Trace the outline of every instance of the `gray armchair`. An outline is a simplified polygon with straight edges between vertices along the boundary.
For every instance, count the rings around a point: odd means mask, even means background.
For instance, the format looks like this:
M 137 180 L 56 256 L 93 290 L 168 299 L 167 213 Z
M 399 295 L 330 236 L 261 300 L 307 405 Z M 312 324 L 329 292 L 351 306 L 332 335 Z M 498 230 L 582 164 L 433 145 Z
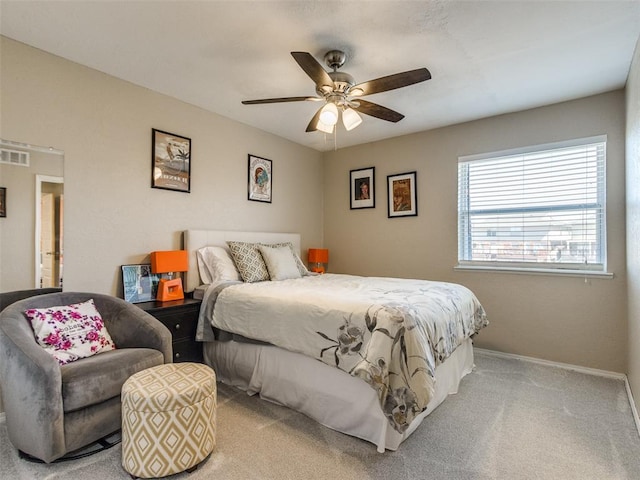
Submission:
M 171 333 L 162 323 L 136 306 L 115 297 L 93 293 L 60 292 L 37 296 L 18 301 L 5 308 L 0 314 L 0 380 L 9 438 L 13 445 L 22 452 L 48 463 L 113 433 L 121 428 L 121 387 L 128 377 L 141 370 L 172 361 Z M 30 323 L 23 313 L 26 309 L 78 303 L 92 298 L 116 346 L 116 350 L 101 353 L 62 366 L 36 342 Z

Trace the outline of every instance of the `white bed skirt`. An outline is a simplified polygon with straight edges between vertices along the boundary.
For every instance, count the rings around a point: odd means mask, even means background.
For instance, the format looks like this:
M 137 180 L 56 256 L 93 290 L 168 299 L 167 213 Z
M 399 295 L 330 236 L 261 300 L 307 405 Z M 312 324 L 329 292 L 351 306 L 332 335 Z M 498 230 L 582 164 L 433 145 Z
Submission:
M 382 411 L 375 391 L 362 380 L 312 358 L 271 346 L 233 342 L 204 342 L 204 361 L 215 370 L 218 380 L 241 389 L 252 395 L 258 393 L 261 398 L 299 411 L 327 427 L 368 441 L 376 445 L 378 451 L 395 450 L 448 395 L 456 393 L 461 379 L 473 370 L 473 348 L 471 339 L 466 339 L 445 362 L 436 368 L 436 391 L 426 410 L 415 419 L 404 433 L 400 434 L 392 428 Z

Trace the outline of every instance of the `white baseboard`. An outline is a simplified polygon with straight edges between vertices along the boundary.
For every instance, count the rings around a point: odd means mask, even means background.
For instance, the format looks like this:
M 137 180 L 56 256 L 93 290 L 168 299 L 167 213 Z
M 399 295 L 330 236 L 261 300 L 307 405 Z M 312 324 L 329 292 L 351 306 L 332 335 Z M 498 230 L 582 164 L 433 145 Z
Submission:
M 596 369 L 575 365 L 552 361 L 514 354 L 507 353 L 474 347 L 474 351 L 485 354 L 499 357 L 516 359 L 553 367 L 561 368 L 588 374 L 606 377 L 621 380 L 626 380 L 626 375 L 622 373 Z
M 625 385 L 627 392 L 632 411 L 636 426 L 638 430 L 639 436 L 640 434 L 640 418 L 635 404 L 633 395 L 628 380 L 629 379 L 625 377 Z
M 501 352 L 474 347 L 474 351 L 480 353 L 493 356 L 520 360 L 543 365 L 565 369 L 587 374 L 605 377 L 624 381 L 629 403 L 638 433 L 640 436 L 640 418 L 637 411 L 631 389 L 626 374 L 596 369 L 558 362 L 534 358 L 520 355 Z

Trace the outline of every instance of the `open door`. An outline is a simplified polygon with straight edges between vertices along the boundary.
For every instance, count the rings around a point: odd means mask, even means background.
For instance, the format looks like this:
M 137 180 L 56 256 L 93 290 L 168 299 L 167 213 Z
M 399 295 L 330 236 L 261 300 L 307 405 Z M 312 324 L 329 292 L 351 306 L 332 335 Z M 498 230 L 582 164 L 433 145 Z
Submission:
M 55 177 L 36 175 L 36 229 L 35 248 L 36 270 L 36 288 L 62 287 L 63 231 L 63 177 Z
M 41 288 L 55 287 L 56 278 L 55 269 L 55 258 L 56 254 L 55 243 L 55 202 L 53 193 L 42 193 L 41 204 L 41 215 L 40 219 L 41 229 L 40 243 L 41 257 Z

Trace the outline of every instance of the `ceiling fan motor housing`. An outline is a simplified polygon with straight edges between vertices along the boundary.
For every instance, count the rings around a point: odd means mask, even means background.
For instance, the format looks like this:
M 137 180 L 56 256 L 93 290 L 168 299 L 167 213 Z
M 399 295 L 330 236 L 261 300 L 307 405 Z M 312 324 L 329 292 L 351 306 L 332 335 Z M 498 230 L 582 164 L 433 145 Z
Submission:
M 331 90 L 324 85 L 318 86 L 316 90 L 318 94 L 322 96 L 326 96 L 333 93 L 339 93 L 343 94 L 348 93 L 348 90 L 355 85 L 355 81 L 353 77 L 349 74 L 344 72 L 333 71 L 335 72 L 327 72 L 333 82 L 333 87 Z
M 324 57 L 325 62 L 331 69 L 335 70 L 343 66 L 346 60 L 346 56 L 345 52 L 338 50 L 331 50 L 326 53 Z

